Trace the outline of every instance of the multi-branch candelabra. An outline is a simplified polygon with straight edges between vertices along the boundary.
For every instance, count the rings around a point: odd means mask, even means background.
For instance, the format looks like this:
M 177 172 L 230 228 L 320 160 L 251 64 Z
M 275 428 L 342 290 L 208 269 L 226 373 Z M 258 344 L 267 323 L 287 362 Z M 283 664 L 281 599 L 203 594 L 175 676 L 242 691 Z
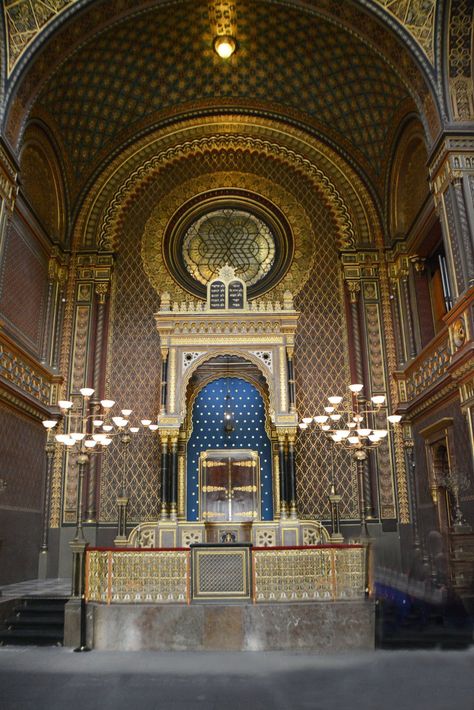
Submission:
M 77 408 L 72 400 L 61 400 L 57 402 L 61 412 L 61 419 L 42 421 L 48 433 L 46 446 L 47 468 L 45 497 L 46 507 L 48 506 L 52 468 L 55 449 L 58 444 L 65 449 L 77 452 L 78 478 L 76 513 L 76 530 L 71 546 L 74 552 L 84 548 L 85 541 L 83 531 L 83 491 L 85 471 L 90 461 L 90 455 L 103 453 L 116 436 L 127 448 L 132 437 L 140 431 L 140 426 L 130 426 L 131 409 L 121 409 L 119 416 L 112 414 L 115 404 L 114 400 L 104 399 L 97 403 L 92 404 L 91 399 L 95 389 L 85 387 L 80 389 L 81 400 Z M 126 492 L 125 467 L 122 468 L 121 490 L 118 497 L 118 525 L 117 538 L 124 537 L 126 532 L 126 507 L 127 503 Z M 42 551 L 47 551 L 49 509 L 46 513 L 43 528 Z M 79 596 L 79 570 L 75 568 L 73 572 L 73 595 Z M 151 431 L 157 430 L 159 425 L 152 423 L 152 419 L 141 419 L 141 426 Z M 54 430 L 62 420 L 63 433 L 53 434 Z M 81 564 L 75 557 L 74 559 L 75 566 Z
M 365 467 L 369 452 L 378 448 L 389 434 L 389 424 L 397 425 L 402 417 L 396 414 L 386 415 L 386 401 L 384 395 L 376 395 L 366 398 L 362 395 L 363 384 L 350 384 L 348 388 L 348 392 L 345 396 L 335 395 L 327 397 L 329 404 L 324 407 L 325 414 L 303 418 L 299 425 L 300 429 L 307 429 L 314 421 L 335 445 L 350 452 L 357 463 L 361 525 L 361 533 L 362 537 L 368 537 L 366 496 L 367 482 L 364 486 Z M 330 499 L 336 497 L 336 502 L 331 501 L 332 518 L 338 520 L 337 497 L 333 480 Z M 384 428 L 380 427 L 382 417 L 387 420 Z M 336 510 L 332 511 L 335 504 Z

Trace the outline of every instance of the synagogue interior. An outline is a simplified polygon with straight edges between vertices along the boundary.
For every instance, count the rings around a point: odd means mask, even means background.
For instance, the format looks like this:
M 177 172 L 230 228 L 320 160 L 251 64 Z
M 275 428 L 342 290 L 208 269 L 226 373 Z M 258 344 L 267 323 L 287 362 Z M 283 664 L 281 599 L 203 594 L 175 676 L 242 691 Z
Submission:
M 55 600 L 59 579 L 65 624 L 54 638 L 67 646 L 103 648 L 216 649 L 373 648 L 377 633 L 390 635 L 376 614 L 408 609 L 419 625 L 434 609 L 449 636 L 449 609 L 465 619 L 463 640 L 471 643 L 474 602 L 474 177 L 473 0 L 444 0 L 4 0 L 0 20 L 0 579 L 0 639 L 22 636 L 10 619 L 14 605 L 28 596 L 28 582 Z M 277 631 L 282 618 L 293 618 L 293 630 Z

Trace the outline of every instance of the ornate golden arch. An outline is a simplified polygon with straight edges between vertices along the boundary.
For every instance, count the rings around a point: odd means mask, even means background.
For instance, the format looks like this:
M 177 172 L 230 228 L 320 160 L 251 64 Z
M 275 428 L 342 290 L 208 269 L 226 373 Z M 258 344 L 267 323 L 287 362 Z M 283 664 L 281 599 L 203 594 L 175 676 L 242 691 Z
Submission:
M 236 349 L 228 347 L 224 349 L 215 349 L 207 351 L 197 358 L 188 368 L 183 378 L 183 384 L 181 391 L 180 407 L 179 411 L 184 414 L 186 411 L 186 397 L 190 379 L 196 370 L 206 362 L 218 356 L 237 356 L 254 364 L 262 374 L 268 386 L 268 415 L 271 420 L 275 411 L 275 388 L 269 371 L 260 359 L 247 350 Z
M 279 121 L 258 117 L 223 115 L 185 121 L 162 128 L 141 139 L 125 150 L 107 166 L 89 190 L 76 221 L 73 240 L 76 248 L 113 250 L 127 206 L 151 181 L 155 180 L 163 169 L 173 163 L 214 151 L 221 151 L 228 155 L 235 151 L 257 153 L 286 165 L 308 178 L 323 197 L 336 222 L 341 242 L 346 249 L 356 248 L 359 242 L 367 245 L 377 243 L 381 237 L 381 218 L 371 192 L 356 170 L 335 150 L 322 141 L 300 129 Z

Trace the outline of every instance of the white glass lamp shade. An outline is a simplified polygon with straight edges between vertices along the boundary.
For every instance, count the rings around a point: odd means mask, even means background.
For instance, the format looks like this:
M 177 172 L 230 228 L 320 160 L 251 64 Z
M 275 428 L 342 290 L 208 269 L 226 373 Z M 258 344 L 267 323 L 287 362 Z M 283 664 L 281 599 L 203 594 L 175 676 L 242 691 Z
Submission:
M 70 435 L 71 438 L 76 441 L 81 441 L 83 438 L 84 440 L 85 435 L 84 433 L 76 432 L 72 432 Z
M 324 408 L 325 412 L 327 412 L 329 414 L 335 410 L 334 406 L 325 406 Z
M 346 440 L 352 445 L 356 445 L 360 443 L 359 437 L 357 436 L 351 436 Z
M 330 431 L 331 427 L 331 426 L 327 424 L 324 424 L 320 426 L 323 431 Z
M 372 402 L 376 405 L 382 405 L 385 401 L 385 396 L 383 395 L 376 395 L 371 397 Z
M 142 425 L 146 427 L 148 427 L 152 422 L 152 420 L 146 419 L 142 419 L 141 422 Z
M 331 420 L 335 421 L 339 421 L 341 419 L 342 415 L 340 414 L 331 414 L 330 417 Z
M 319 415 L 314 417 L 314 422 L 318 424 L 323 424 L 327 422 L 328 418 L 328 416 L 326 415 Z
M 228 35 L 223 35 L 215 37 L 213 44 L 215 52 L 223 59 L 228 59 L 235 52 L 236 48 L 236 42 L 234 38 Z
M 92 439 L 97 442 L 101 442 L 108 437 L 106 435 L 105 433 L 96 433 L 92 435 Z
M 93 426 L 95 427 L 99 427 L 103 425 L 104 421 L 100 419 L 97 419 L 93 420 Z
M 80 389 L 80 392 L 83 397 L 87 398 L 91 397 L 95 390 L 93 388 L 89 388 L 85 387 Z
M 122 408 L 121 413 L 124 417 L 129 417 L 132 412 L 132 410 L 130 409 L 123 409 Z
M 96 441 L 92 439 L 89 439 L 84 441 L 84 446 L 87 448 L 93 448 L 97 445 L 97 441 Z
M 348 438 L 351 432 L 349 431 L 351 430 L 338 430 L 338 432 L 337 432 L 340 438 L 343 439 Z
M 337 443 L 341 441 L 341 437 L 337 434 L 339 433 L 333 433 L 335 434 L 331 434 L 330 437 L 333 441 Z
M 59 405 L 60 409 L 65 410 L 71 409 L 73 405 L 73 402 L 68 400 L 59 400 L 58 403 L 58 407 Z
M 356 422 L 362 422 L 363 420 L 363 416 L 359 415 L 360 414 L 356 414 L 353 416 L 353 420 Z
M 361 437 L 368 437 L 372 432 L 372 430 L 370 429 L 357 429 L 357 434 Z
M 100 401 L 101 405 L 104 409 L 109 409 L 113 407 L 115 403 L 115 401 L 113 400 L 109 400 L 105 399 Z
M 388 416 L 387 419 L 390 423 L 395 424 L 399 423 L 401 421 L 402 417 L 401 415 L 394 414 Z
M 152 431 L 156 431 L 159 427 L 159 425 L 157 424 L 150 424 L 148 428 Z
M 55 440 L 60 443 L 64 443 L 69 439 L 69 435 L 67 434 L 58 434 L 55 436 Z
M 100 444 L 103 446 L 108 446 L 112 443 L 112 439 L 107 437 L 106 437 L 100 441 Z
M 388 435 L 388 431 L 387 430 L 379 429 L 378 430 L 374 430 L 373 433 L 376 436 L 381 439 L 382 438 L 386 437 Z
M 309 424 L 313 421 L 313 417 L 303 417 L 302 419 L 303 423 Z
M 328 398 L 328 402 L 329 401 L 331 405 L 337 405 L 341 403 L 343 398 L 342 396 L 331 396 L 329 397 Z
M 102 426 L 104 432 L 108 432 L 112 431 L 113 427 L 112 425 L 108 425 L 104 424 L 103 427 Z
M 308 428 L 308 424 L 307 424 L 303 422 L 299 423 L 299 428 L 303 430 Z
M 373 434 L 372 434 L 367 438 L 373 443 L 380 442 L 381 440 L 379 437 Z
M 44 420 L 43 419 L 42 424 L 47 430 L 51 430 L 52 429 L 56 426 L 58 422 L 55 420 Z
M 348 386 L 350 391 L 354 393 L 355 394 L 361 392 L 363 388 L 363 384 L 357 383 L 356 383 Z
M 62 443 L 67 446 L 71 446 L 75 445 L 76 441 L 76 440 L 70 437 L 69 437 Z
M 115 425 L 119 427 L 123 426 L 122 422 L 124 421 L 122 416 L 115 416 L 111 418 L 113 419 L 112 420 Z
M 129 427 L 131 428 L 129 429 L 131 433 L 137 433 L 139 431 L 139 427 L 135 427 L 137 426 L 133 427 Z

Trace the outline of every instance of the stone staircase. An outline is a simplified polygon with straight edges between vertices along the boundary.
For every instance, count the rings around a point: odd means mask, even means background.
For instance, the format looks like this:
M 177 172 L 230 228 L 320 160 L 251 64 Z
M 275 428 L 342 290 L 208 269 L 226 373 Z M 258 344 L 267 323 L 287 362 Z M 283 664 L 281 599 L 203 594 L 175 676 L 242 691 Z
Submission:
M 9 616 L 4 620 L 4 628 L 0 630 L 0 645 L 62 645 L 64 633 L 64 610 L 67 599 L 63 598 L 28 597 L 18 600 Z

